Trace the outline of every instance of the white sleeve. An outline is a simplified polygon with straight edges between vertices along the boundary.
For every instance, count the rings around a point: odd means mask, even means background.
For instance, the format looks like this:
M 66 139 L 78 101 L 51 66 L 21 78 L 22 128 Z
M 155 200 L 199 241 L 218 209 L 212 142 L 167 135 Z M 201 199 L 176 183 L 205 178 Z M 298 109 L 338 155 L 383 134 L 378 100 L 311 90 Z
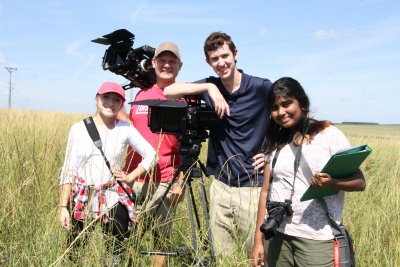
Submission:
M 72 127 L 69 133 L 67 145 L 65 155 L 64 162 L 61 173 L 60 178 L 60 185 L 66 184 L 69 183 L 73 183 L 74 179 L 78 172 L 78 167 L 77 140 Z
M 350 143 L 344 134 L 341 130 L 334 126 L 331 126 L 327 128 L 327 129 L 330 138 L 329 142 L 330 152 L 331 155 L 335 154 L 336 152 L 342 149 L 348 148 L 351 146 Z
M 139 165 L 143 167 L 147 172 L 149 172 L 157 162 L 158 160 L 156 153 L 154 149 L 146 139 L 140 134 L 136 128 L 131 125 L 130 125 L 128 129 L 128 142 L 130 146 L 134 149 L 141 155 L 143 159 Z

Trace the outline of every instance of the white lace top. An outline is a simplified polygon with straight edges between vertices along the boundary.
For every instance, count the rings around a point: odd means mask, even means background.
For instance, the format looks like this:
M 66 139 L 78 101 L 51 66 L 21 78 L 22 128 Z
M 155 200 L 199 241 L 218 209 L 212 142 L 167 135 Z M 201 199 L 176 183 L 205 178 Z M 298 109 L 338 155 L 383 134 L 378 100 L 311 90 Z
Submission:
M 98 186 L 114 179 L 104 160 L 99 149 L 96 148 L 88 133 L 83 121 L 76 123 L 71 127 L 66 150 L 64 163 L 60 177 L 60 185 L 69 183 L 73 183 L 76 178 L 79 177 L 85 180 L 87 186 Z M 123 167 L 123 159 L 127 144 L 131 146 L 144 158 L 140 164 L 148 173 L 157 161 L 156 153 L 154 149 L 133 126 L 123 121 L 119 121 L 113 129 L 106 132 L 99 131 L 103 146 L 103 150 L 111 166 L 112 170 L 117 166 Z M 110 189 L 105 192 L 108 207 L 112 207 L 118 200 L 118 193 Z M 97 211 L 97 203 L 93 203 L 93 211 Z
M 311 177 L 305 177 L 303 170 L 299 167 L 294 184 L 294 195 L 292 200 L 293 216 L 289 217 L 286 216 L 278 231 L 291 236 L 296 236 L 309 239 L 318 240 L 329 240 L 333 238 L 332 231 L 326 215 L 323 209 L 320 205 L 317 200 L 311 200 L 300 202 L 300 199 L 310 184 Z M 339 150 L 350 147 L 350 143 L 341 131 L 333 126 L 329 126 L 314 137 L 310 144 L 304 143 L 302 147 L 302 161 L 305 159 L 314 174 L 322 169 L 332 155 Z M 294 163 L 295 155 L 292 150 L 291 145 L 296 152 L 298 148 L 291 143 L 282 148 L 280 152 L 274 168 L 273 179 L 270 188 L 269 200 L 274 201 L 278 201 L 283 202 L 290 197 L 293 181 Z M 342 219 L 344 203 L 344 192 L 340 191 L 338 194 L 330 196 L 324 198 L 328 206 L 329 211 L 338 224 Z M 274 156 L 275 152 L 271 155 Z

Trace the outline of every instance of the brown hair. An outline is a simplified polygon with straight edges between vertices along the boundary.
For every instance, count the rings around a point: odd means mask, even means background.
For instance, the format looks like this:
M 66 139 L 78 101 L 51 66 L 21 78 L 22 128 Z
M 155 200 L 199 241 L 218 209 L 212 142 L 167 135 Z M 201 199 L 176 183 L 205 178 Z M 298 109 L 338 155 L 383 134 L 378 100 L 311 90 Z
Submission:
M 207 62 L 209 61 L 208 52 L 216 50 L 225 43 L 226 43 L 234 55 L 235 54 L 236 48 L 236 47 L 230 36 L 225 33 L 221 32 L 214 32 L 209 35 L 205 41 L 204 46 L 204 51 L 206 58 Z

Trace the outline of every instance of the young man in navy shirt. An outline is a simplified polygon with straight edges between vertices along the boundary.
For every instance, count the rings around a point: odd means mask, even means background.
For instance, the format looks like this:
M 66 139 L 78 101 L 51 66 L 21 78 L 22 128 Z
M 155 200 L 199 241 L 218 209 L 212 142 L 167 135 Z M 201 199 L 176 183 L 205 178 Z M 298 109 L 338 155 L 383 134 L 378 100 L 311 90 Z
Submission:
M 240 242 L 246 242 L 247 253 L 250 256 L 256 219 L 257 208 L 263 176 L 262 171 L 264 164 L 263 144 L 266 134 L 266 130 L 269 113 L 266 107 L 266 97 L 271 85 L 269 80 L 252 76 L 245 73 L 237 68 L 236 63 L 238 52 L 230 36 L 221 32 L 213 32 L 207 38 L 204 45 L 206 60 L 218 76 L 206 78 L 193 83 L 174 83 L 164 88 L 164 95 L 170 98 L 178 98 L 188 95 L 196 95 L 217 112 L 220 119 L 219 125 L 210 131 L 210 136 L 208 144 L 207 173 L 213 174 L 215 178 L 210 187 L 210 205 L 211 229 L 217 254 L 232 256 L 240 246 Z

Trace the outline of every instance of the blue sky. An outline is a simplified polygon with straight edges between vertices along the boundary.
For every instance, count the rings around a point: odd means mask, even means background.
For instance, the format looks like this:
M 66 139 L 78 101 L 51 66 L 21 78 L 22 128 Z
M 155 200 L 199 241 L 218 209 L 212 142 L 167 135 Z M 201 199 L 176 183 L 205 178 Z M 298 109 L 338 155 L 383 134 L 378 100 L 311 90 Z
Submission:
M 12 108 L 89 113 L 95 112 L 94 94 L 103 81 L 111 80 L 122 84 L 128 82 L 124 78 L 102 69 L 101 60 L 107 47 L 90 41 L 123 27 L 136 35 L 134 48 L 147 44 L 154 47 L 162 41 L 172 41 L 180 46 L 184 65 L 178 77 L 178 81 L 192 81 L 215 74 L 205 62 L 202 46 L 207 35 L 214 31 L 225 31 L 232 37 L 239 51 L 238 67 L 248 74 L 267 78 L 273 81 L 284 76 L 290 76 L 300 81 L 311 99 L 311 108 L 316 119 L 328 119 L 335 122 L 352 121 L 387 123 L 400 123 L 400 0 L 309 0 L 299 1 L 295 0 L 217 1 L 160 1 L 94 0 L 82 1 L 40 0 L 36 1 L 0 0 L 0 108 L 8 108 L 9 73 L 4 66 L 18 67 L 12 74 Z M 127 92 L 130 97 L 135 94 L 136 88 Z

